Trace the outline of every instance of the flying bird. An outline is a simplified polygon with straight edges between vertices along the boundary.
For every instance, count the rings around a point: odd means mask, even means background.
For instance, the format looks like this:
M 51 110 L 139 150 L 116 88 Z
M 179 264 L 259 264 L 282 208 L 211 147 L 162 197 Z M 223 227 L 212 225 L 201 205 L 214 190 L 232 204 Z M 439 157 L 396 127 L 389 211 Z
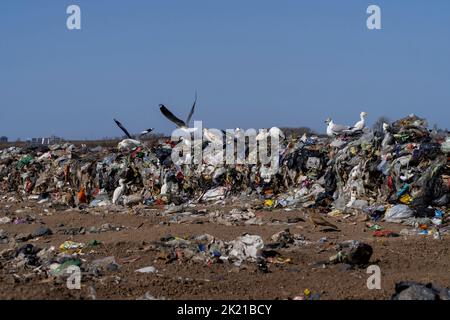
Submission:
M 189 128 L 188 127 L 192 117 L 195 110 L 197 99 L 197 92 L 195 95 L 195 99 L 187 118 L 186 121 L 184 121 L 175 116 L 165 105 L 161 104 L 159 105 L 161 113 L 169 120 L 175 124 L 180 128 L 185 129 Z
M 128 139 L 135 140 L 135 136 L 132 136 L 127 129 L 123 126 L 121 122 L 120 123 L 117 119 L 113 119 L 116 124 L 124 133 L 127 137 Z M 146 135 L 150 133 L 154 130 L 154 128 L 150 128 L 141 132 L 138 137 L 141 138 Z
M 129 139 L 133 139 L 133 138 L 128 131 L 118 120 L 114 119 L 113 119 L 116 124 L 125 134 Z
M 359 121 L 352 127 L 349 130 L 353 132 L 358 131 L 364 129 L 365 125 L 365 118 L 367 115 L 367 113 L 365 112 L 361 112 L 360 115 L 360 121 Z
M 150 128 L 148 129 L 143 131 L 139 134 L 139 138 L 140 138 L 150 133 L 154 130 L 154 128 Z

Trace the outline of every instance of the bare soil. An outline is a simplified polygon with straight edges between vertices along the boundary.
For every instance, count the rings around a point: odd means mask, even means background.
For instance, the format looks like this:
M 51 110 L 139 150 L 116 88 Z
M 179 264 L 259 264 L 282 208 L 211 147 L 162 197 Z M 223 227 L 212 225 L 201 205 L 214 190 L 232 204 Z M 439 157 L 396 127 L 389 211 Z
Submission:
M 11 237 L 21 233 L 30 233 L 40 225 L 48 226 L 55 234 L 27 241 L 41 248 L 57 247 L 66 240 L 87 243 L 95 239 L 102 243 L 82 255 L 82 259 L 89 261 L 113 255 L 120 266 L 119 270 L 108 272 L 98 277 L 83 277 L 81 290 L 69 290 L 64 282 L 34 274 L 31 270 L 13 270 L 21 277 L 14 277 L 11 270 L 0 265 L 0 299 L 91 299 L 94 288 L 97 299 L 136 299 L 148 293 L 157 298 L 178 299 L 291 299 L 302 294 L 305 289 L 320 294 L 320 299 L 391 299 L 396 281 L 412 280 L 426 283 L 431 282 L 436 286 L 450 287 L 450 239 L 447 233 L 439 241 L 427 236 L 419 236 L 388 238 L 375 238 L 362 220 L 327 218 L 340 228 L 341 232 L 324 232 L 312 226 L 302 211 L 261 211 L 257 213 L 268 225 L 256 226 L 225 226 L 199 219 L 170 224 L 169 219 L 156 213 L 164 211 L 164 207 L 130 209 L 123 212 L 109 213 L 101 209 L 82 211 L 44 211 L 43 207 L 32 202 L 16 204 L 0 202 L 0 218 L 5 216 L 24 217 L 32 213 L 37 219 L 31 223 L 21 224 L 3 223 L 0 227 Z M 246 263 L 239 267 L 226 263 L 216 263 L 209 265 L 188 261 L 177 260 L 169 263 L 157 259 L 159 252 L 148 244 L 170 234 L 181 237 L 199 235 L 207 233 L 223 240 L 231 240 L 245 233 L 260 235 L 266 243 L 274 233 L 289 228 L 292 233 L 303 234 L 313 245 L 293 246 L 277 251 L 285 258 L 290 258 L 292 263 L 280 264 L 269 264 L 269 273 L 258 272 L 255 263 Z M 351 239 L 359 240 L 369 244 L 374 248 L 370 263 L 381 267 L 381 290 L 369 290 L 366 285 L 369 275 L 364 268 L 357 267 L 347 270 L 341 265 L 324 265 L 320 263 L 336 253 L 335 244 Z M 106 223 L 127 228 L 123 230 L 81 235 L 66 235 L 56 232 L 62 228 L 98 227 Z M 153 265 L 159 272 L 147 274 L 135 273 L 136 269 Z M 381 222 L 380 225 L 397 233 L 406 226 Z M 287 219 L 299 217 L 305 220 L 294 224 L 287 224 Z M 12 245 L 0 244 L 0 252 Z M 319 238 L 327 237 L 328 242 L 318 243 Z

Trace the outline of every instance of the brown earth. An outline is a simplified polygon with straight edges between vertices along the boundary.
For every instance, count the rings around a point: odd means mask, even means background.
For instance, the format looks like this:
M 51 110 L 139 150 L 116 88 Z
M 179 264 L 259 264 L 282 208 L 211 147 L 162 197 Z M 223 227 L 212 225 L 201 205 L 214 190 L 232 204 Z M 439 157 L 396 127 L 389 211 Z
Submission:
M 81 256 L 88 261 L 114 255 L 121 269 L 108 272 L 99 277 L 83 276 L 81 290 L 69 290 L 63 282 L 34 273 L 30 270 L 13 270 L 3 267 L 0 259 L 0 299 L 90 299 L 94 287 L 97 299 L 137 299 L 147 292 L 156 298 L 179 299 L 290 299 L 302 294 L 307 287 L 313 293 L 319 293 L 321 299 L 390 299 L 394 291 L 395 283 L 404 280 L 412 280 L 444 287 L 450 287 L 450 238 L 447 233 L 440 241 L 428 236 L 419 236 L 388 238 L 375 238 L 364 222 L 348 219 L 327 218 L 340 228 L 341 232 L 324 232 L 313 227 L 302 211 L 261 211 L 257 213 L 268 225 L 256 226 L 227 226 L 209 222 L 204 219 L 179 223 L 169 223 L 170 218 L 157 215 L 165 209 L 156 207 L 152 209 L 145 208 L 108 213 L 99 209 L 91 210 L 87 213 L 77 210 L 56 212 L 52 208 L 45 212 L 42 206 L 31 202 L 18 204 L 0 202 L 0 218 L 6 216 L 23 217 L 33 213 L 36 221 L 26 224 L 0 224 L 1 228 L 11 237 L 21 233 L 31 233 L 39 224 L 53 229 L 53 235 L 27 241 L 41 248 L 56 247 L 67 240 L 87 243 L 94 239 L 103 243 Z M 313 244 L 276 250 L 285 258 L 291 258 L 292 264 L 269 264 L 269 273 L 258 272 L 255 263 L 246 263 L 239 267 L 227 263 L 207 265 L 190 261 L 175 261 L 167 263 L 157 259 L 159 253 L 148 244 L 169 234 L 181 237 L 193 236 L 207 233 L 223 240 L 231 240 L 245 233 L 261 235 L 266 244 L 274 233 L 289 228 L 292 233 L 303 234 Z M 381 290 L 368 290 L 366 284 L 369 275 L 364 267 L 346 270 L 340 265 L 325 265 L 316 262 L 325 261 L 336 252 L 334 244 L 351 239 L 363 241 L 372 246 L 374 252 L 369 263 L 378 265 L 381 269 Z M 67 228 L 100 226 L 106 223 L 116 226 L 125 226 L 125 230 L 70 236 L 57 233 L 58 228 Z M 155 266 L 159 272 L 152 274 L 141 274 L 134 271 L 145 266 Z M 406 226 L 381 222 L 380 225 L 397 233 Z M 287 218 L 301 217 L 306 220 L 293 224 L 287 224 Z M 322 244 L 316 242 L 324 236 L 329 240 Z M 0 251 L 8 248 L 11 244 L 0 244 Z M 20 276 L 14 277 L 13 272 Z

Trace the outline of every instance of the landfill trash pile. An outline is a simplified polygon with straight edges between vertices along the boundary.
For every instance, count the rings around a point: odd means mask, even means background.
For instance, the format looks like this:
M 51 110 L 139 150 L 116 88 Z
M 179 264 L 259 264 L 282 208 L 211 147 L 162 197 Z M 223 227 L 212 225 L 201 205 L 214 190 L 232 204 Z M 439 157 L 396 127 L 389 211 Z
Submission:
M 198 236 L 193 236 L 188 239 L 185 239 L 168 235 L 161 239 L 161 241 L 153 244 L 154 248 L 159 251 L 158 259 L 167 263 L 175 261 L 184 262 L 190 261 L 196 263 L 210 265 L 214 263 L 229 263 L 239 267 L 245 262 L 249 263 L 256 262 L 259 271 L 268 272 L 267 263 L 290 263 L 290 258 L 284 259 L 280 253 L 274 250 L 277 249 L 286 248 L 290 245 L 294 246 L 309 245 L 310 242 L 305 241 L 304 237 L 298 234 L 291 234 L 288 228 L 275 234 L 270 238 L 271 242 L 265 244 L 261 237 L 257 235 L 244 234 L 231 241 L 225 241 L 218 239 L 211 235 L 205 234 Z
M 76 146 L 69 143 L 50 146 L 11 147 L 0 150 L 0 282 L 3 290 L 0 297 L 17 298 L 27 291 L 28 297 L 93 299 L 102 298 L 138 299 L 148 300 L 186 298 L 275 298 L 299 300 L 314 300 L 324 298 L 391 298 L 395 284 L 405 279 L 421 281 L 428 273 L 436 275 L 436 285 L 443 287 L 448 283 L 450 221 L 448 208 L 450 195 L 449 132 L 428 130 L 425 120 L 412 115 L 384 127 L 382 133 L 364 127 L 365 114 L 361 113 L 361 123 L 351 127 L 341 127 L 330 121 L 328 136 L 284 136 L 279 155 L 280 170 L 273 174 L 262 164 L 212 165 L 205 162 L 199 165 L 177 165 L 170 158 L 177 142 L 164 140 L 152 145 L 130 138 L 120 142 L 116 148 Z M 396 287 L 396 299 L 430 297 L 444 299 L 444 290 L 412 283 Z M 372 264 L 380 265 L 387 288 L 368 292 L 366 268 Z M 69 291 L 65 286 L 71 270 L 81 270 L 82 278 L 80 291 Z
M 388 221 L 404 222 L 413 218 L 435 218 L 437 209 L 445 214 L 449 199 L 450 176 L 448 161 L 448 133 L 428 131 L 426 121 L 415 116 L 409 116 L 385 127 L 383 134 L 366 129 L 348 132 L 329 138 L 312 137 L 299 139 L 292 137 L 286 139 L 280 152 L 280 168 L 276 174 L 267 176 L 264 165 L 175 165 L 170 158 L 175 143 L 170 141 L 148 148 L 142 145 L 123 151 L 120 146 L 116 149 L 77 147 L 70 144 L 56 145 L 48 147 L 13 147 L 0 151 L 0 167 L 1 195 L 11 201 L 31 199 L 53 206 L 88 208 L 109 207 L 117 205 L 132 207 L 137 205 L 198 203 L 203 202 L 229 202 L 241 197 L 257 196 L 264 206 L 272 208 L 322 208 L 350 214 L 362 211 L 371 216 L 383 216 Z
M 225 242 L 214 237 L 208 233 L 191 239 L 184 239 L 176 237 L 168 236 L 162 239 L 161 251 L 158 259 L 162 260 L 168 263 L 175 260 L 190 260 L 194 262 L 199 262 L 209 264 L 216 262 L 232 262 L 238 266 L 245 260 L 256 261 L 258 250 L 263 249 L 264 244 L 260 236 L 246 234 L 230 242 Z
M 341 250 L 335 255 L 330 258 L 330 262 L 335 263 L 346 263 L 352 265 L 367 265 L 372 255 L 373 251 L 372 247 L 370 245 L 354 240 L 344 241 L 340 246 Z

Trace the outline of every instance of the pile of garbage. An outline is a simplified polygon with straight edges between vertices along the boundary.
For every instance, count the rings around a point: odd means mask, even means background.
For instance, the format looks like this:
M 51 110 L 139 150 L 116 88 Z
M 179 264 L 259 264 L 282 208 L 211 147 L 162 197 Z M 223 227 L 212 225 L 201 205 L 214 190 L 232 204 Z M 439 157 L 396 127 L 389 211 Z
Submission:
M 245 262 L 256 262 L 259 271 L 268 272 L 267 263 L 284 264 L 292 262 L 290 258 L 285 258 L 276 250 L 293 246 L 303 246 L 312 244 L 299 234 L 291 234 L 288 228 L 275 234 L 271 237 L 270 242 L 265 243 L 259 235 L 253 235 L 246 233 L 230 241 L 223 241 L 209 234 L 204 234 L 187 238 L 176 237 L 169 235 L 161 239 L 161 241 L 152 244 L 153 248 L 159 252 L 158 260 L 168 263 L 175 261 L 199 263 L 210 265 L 214 263 L 230 263 L 239 267 Z
M 168 235 L 153 243 L 144 250 L 154 250 L 158 252 L 156 260 L 167 264 L 176 261 L 180 263 L 193 263 L 204 264 L 209 266 L 216 263 L 228 263 L 238 267 L 247 262 L 256 263 L 258 270 L 264 272 L 269 272 L 267 263 L 291 263 L 291 259 L 284 259 L 273 248 L 285 247 L 289 244 L 296 245 L 296 240 L 303 238 L 299 235 L 292 235 L 288 230 L 277 233 L 272 237 L 275 242 L 265 245 L 261 237 L 257 235 L 244 234 L 231 241 L 223 241 L 209 234 L 205 234 L 184 238 Z M 39 276 L 57 281 L 64 281 L 71 273 L 69 268 L 78 267 L 87 277 L 96 277 L 102 275 L 106 272 L 115 272 L 122 267 L 113 255 L 102 258 L 90 259 L 91 254 L 95 254 L 103 244 L 96 240 L 85 243 L 68 240 L 60 244 L 58 248 L 51 246 L 43 249 L 30 243 L 15 245 L 0 251 L 0 267 L 12 271 L 12 281 L 17 282 L 23 281 L 25 277 L 15 274 L 19 270 L 26 270 L 28 278 Z M 139 273 L 160 273 L 153 265 L 135 270 Z M 51 230 L 47 229 L 39 235 L 32 235 L 42 237 L 51 234 Z M 8 236 L 0 230 L 0 238 Z M 122 263 L 126 263 L 126 259 L 122 259 Z
M 425 219 L 433 225 L 443 225 L 448 211 L 450 183 L 450 169 L 449 165 L 450 139 L 447 131 L 428 130 L 426 121 L 412 114 L 385 127 L 381 133 L 367 128 L 347 131 L 328 137 L 315 136 L 298 138 L 293 136 L 284 138 L 279 154 L 280 167 L 274 174 L 268 174 L 267 166 L 259 164 L 211 165 L 207 163 L 184 165 L 175 164 L 170 157 L 176 143 L 169 140 L 150 146 L 139 144 L 124 149 L 122 141 L 117 148 L 77 146 L 68 143 L 50 146 L 11 147 L 0 151 L 0 194 L 3 200 L 10 201 L 34 200 L 57 209 L 126 206 L 178 205 L 205 202 L 223 203 L 252 199 L 269 209 L 276 208 L 319 208 L 327 210 L 335 215 L 364 213 L 374 219 L 383 219 L 387 221 L 415 223 L 412 219 Z M 253 219 L 252 213 L 244 213 L 246 220 Z
M 159 250 L 158 260 L 169 263 L 175 260 L 196 262 L 208 264 L 216 263 L 231 262 L 238 266 L 244 261 L 251 261 L 255 262 L 258 256 L 259 251 L 263 249 L 264 245 L 263 241 L 260 236 L 256 235 L 245 234 L 232 241 L 226 242 L 206 233 L 202 235 L 186 239 L 169 235 L 161 239 L 161 242 L 154 244 L 155 249 Z
M 403 281 L 395 284 L 395 293 L 392 298 L 392 300 L 450 300 L 450 288 L 443 288 L 432 286 L 434 285 L 430 283 L 426 284 L 422 284 L 417 282 L 411 281 Z

